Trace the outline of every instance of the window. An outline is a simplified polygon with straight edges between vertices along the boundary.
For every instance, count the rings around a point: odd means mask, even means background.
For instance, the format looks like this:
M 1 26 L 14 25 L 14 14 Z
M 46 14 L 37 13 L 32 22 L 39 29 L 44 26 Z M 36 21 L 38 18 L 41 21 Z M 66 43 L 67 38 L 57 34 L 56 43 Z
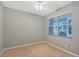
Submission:
M 72 38 L 72 17 L 71 13 L 67 13 L 65 14 L 64 14 L 60 16 L 55 17 L 49 20 L 49 34 L 52 35 L 56 35 L 65 37 L 70 38 Z
M 67 17 L 67 36 L 68 38 L 72 38 L 72 17 L 70 16 L 72 16 L 70 12 Z
M 58 27 L 59 31 L 58 29 L 59 35 L 59 36 L 63 36 L 66 37 L 67 33 L 67 24 L 66 26 L 67 22 L 67 17 L 66 19 L 65 15 L 61 15 L 63 16 L 59 16 L 59 22 Z
M 53 19 L 50 19 L 49 26 L 49 34 L 58 35 L 58 17 L 54 17 Z

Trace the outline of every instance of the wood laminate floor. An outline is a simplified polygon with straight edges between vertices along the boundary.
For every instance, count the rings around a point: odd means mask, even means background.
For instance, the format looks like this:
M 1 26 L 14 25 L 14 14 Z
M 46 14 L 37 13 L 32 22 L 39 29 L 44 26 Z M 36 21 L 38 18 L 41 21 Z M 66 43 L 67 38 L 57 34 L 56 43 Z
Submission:
M 4 51 L 4 54 L 3 52 L 2 57 L 73 57 L 73 56 L 65 52 L 58 49 L 54 47 L 49 45 L 50 44 L 44 43 L 37 43 L 39 44 L 28 45 L 30 46 L 25 46 L 17 48 L 11 49 Z

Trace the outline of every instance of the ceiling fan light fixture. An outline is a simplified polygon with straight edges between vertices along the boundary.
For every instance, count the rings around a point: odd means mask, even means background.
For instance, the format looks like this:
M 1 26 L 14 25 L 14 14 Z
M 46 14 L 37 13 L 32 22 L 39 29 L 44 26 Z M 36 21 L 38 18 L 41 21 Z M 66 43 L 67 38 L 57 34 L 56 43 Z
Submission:
M 37 5 L 36 3 L 35 8 L 37 10 L 42 10 L 43 8 L 42 1 L 37 1 Z
M 42 10 L 43 8 L 43 6 L 41 5 L 34 5 L 35 9 L 38 10 Z

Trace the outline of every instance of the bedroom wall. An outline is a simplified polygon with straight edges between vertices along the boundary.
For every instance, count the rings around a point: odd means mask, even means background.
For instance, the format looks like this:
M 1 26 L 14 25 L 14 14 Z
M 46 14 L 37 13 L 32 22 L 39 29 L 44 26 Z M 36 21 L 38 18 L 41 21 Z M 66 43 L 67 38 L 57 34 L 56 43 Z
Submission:
M 44 38 L 44 17 L 29 13 L 25 12 L 12 9 L 8 8 L 4 8 L 5 16 L 5 37 L 4 44 L 5 42 L 4 48 L 7 48 L 19 45 L 24 44 L 30 43 L 37 42 L 44 40 L 45 36 Z
M 3 20 L 4 22 L 3 17 L 3 6 L 1 2 L 0 3 L 0 53 L 2 51 L 3 47 L 3 27 L 4 25 Z
M 79 2 L 72 2 L 72 3 L 66 6 L 65 6 L 62 8 L 54 12 L 53 12 L 50 14 L 46 16 L 46 21 L 44 17 L 32 14 L 25 12 L 19 11 L 12 9 L 8 8 L 4 8 L 5 16 L 5 37 L 4 44 L 4 48 L 6 48 L 19 45 L 24 44 L 30 43 L 38 41 L 40 41 L 44 40 L 48 42 L 56 45 L 66 50 L 73 52 L 77 54 L 79 54 L 79 45 L 78 47 L 79 43 L 79 38 L 78 40 L 79 36 L 79 29 L 78 24 L 79 26 L 79 19 L 78 21 L 79 17 Z M 67 12 L 70 11 L 72 12 L 72 33 L 73 31 L 72 35 L 72 39 L 68 39 L 64 37 L 56 36 L 49 36 L 48 33 L 49 19 L 53 17 L 54 16 L 60 15 L 61 14 L 65 12 Z
M 55 11 L 56 12 L 53 12 L 50 14 L 46 16 L 46 39 L 47 37 L 46 41 L 48 41 L 48 42 L 56 45 L 66 50 L 70 51 L 79 55 L 79 26 L 78 28 L 79 24 L 79 2 L 72 2 L 72 3 L 68 5 L 63 7 L 63 8 L 60 9 Z M 50 35 L 49 37 L 48 33 L 49 19 L 55 16 L 62 14 L 66 12 L 68 12 L 71 11 L 72 13 L 72 39 L 68 39 L 64 37 L 56 36 Z

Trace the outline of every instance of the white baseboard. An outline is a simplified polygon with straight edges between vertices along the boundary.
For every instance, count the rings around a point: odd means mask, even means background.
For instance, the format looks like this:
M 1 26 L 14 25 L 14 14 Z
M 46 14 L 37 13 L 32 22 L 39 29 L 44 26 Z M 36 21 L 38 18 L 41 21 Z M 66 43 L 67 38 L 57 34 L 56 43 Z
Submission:
M 3 49 L 0 53 L 0 57 L 4 51 L 11 49 L 17 48 L 25 46 L 27 46 L 35 44 L 44 42 L 45 41 L 41 41 L 37 42 L 31 43 L 19 45 L 14 47 L 11 47 Z
M 7 50 L 17 48 L 25 46 L 27 46 L 35 44 L 45 42 L 43 41 L 39 41 L 41 42 L 36 42 L 32 43 L 24 44 L 13 47 L 6 48 L 4 49 L 0 52 L 0 57 L 4 51 Z
M 79 55 L 76 54 L 66 50 L 54 44 L 52 44 L 48 42 L 46 42 L 46 43 L 59 49 L 72 55 L 76 57 L 79 57 Z
M 41 41 L 37 42 L 31 43 L 19 45 L 14 47 L 11 47 L 3 49 L 3 51 L 11 49 L 17 48 L 25 46 L 27 46 L 35 44 L 44 42 L 45 41 Z
M 0 55 L 2 55 L 2 53 L 6 50 L 17 48 L 25 46 L 27 46 L 39 43 L 45 42 L 46 43 L 59 49 L 70 54 L 74 56 L 79 57 L 79 55 L 76 54 L 66 50 L 54 44 L 52 44 L 48 42 L 44 41 L 42 41 L 38 42 L 31 43 L 20 45 L 13 47 L 3 49 L 3 52 L 2 50 Z

